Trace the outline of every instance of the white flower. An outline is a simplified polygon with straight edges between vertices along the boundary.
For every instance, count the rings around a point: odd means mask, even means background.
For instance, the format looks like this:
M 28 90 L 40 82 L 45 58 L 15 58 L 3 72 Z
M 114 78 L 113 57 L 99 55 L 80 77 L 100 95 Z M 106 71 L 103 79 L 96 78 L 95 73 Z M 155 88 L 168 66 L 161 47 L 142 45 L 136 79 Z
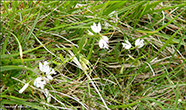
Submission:
M 56 74 L 56 73 L 53 68 L 51 72 L 49 73 L 51 74 Z
M 47 101 L 49 104 L 51 100 L 51 97 L 50 97 L 48 89 L 45 89 L 44 92 L 45 97 L 46 95 Z
M 53 78 L 50 74 L 47 74 L 47 78 L 50 80 L 54 79 Z
M 99 47 L 103 49 L 109 49 L 108 46 L 107 42 L 105 40 L 101 39 L 99 41 Z
M 126 49 L 130 49 L 131 47 L 131 43 L 127 40 L 124 41 L 127 43 L 122 43 L 123 47 Z
M 109 39 L 107 36 L 102 36 L 102 37 L 99 41 L 99 47 L 103 49 L 110 49 L 108 48 L 109 46 L 108 47 Z
M 95 35 L 93 33 L 88 30 L 88 35 Z
M 44 89 L 44 87 L 48 80 L 46 78 L 42 77 L 37 77 L 39 78 L 36 78 L 34 82 L 34 86 L 36 86 L 37 88 L 41 87 L 39 88 Z
M 144 42 L 143 38 L 142 40 L 138 39 L 137 39 L 135 42 L 135 46 L 138 48 L 140 48 L 144 46 L 143 40 Z
M 178 98 L 178 102 L 181 102 L 183 100 L 179 99 Z
M 19 91 L 19 93 L 21 93 L 26 90 L 26 89 L 29 85 L 29 83 L 26 83 Z
M 93 24 L 91 27 L 91 28 L 95 33 L 99 33 L 101 30 L 101 25 L 99 21 L 98 26 L 94 23 Z
M 55 69 L 51 69 L 48 64 L 49 64 L 46 60 L 43 65 L 41 64 L 43 63 L 39 62 L 39 68 L 41 71 L 46 73 L 48 79 L 51 80 L 54 78 L 50 75 L 52 74 L 56 74 L 57 73 L 53 70 Z
M 47 61 L 45 61 L 43 65 L 41 64 L 43 63 L 39 62 L 39 69 L 43 72 L 50 72 L 50 68 Z
M 54 78 L 50 75 L 52 74 L 56 74 L 56 73 L 53 68 L 52 71 L 46 72 L 47 77 L 50 81 L 51 80 Z

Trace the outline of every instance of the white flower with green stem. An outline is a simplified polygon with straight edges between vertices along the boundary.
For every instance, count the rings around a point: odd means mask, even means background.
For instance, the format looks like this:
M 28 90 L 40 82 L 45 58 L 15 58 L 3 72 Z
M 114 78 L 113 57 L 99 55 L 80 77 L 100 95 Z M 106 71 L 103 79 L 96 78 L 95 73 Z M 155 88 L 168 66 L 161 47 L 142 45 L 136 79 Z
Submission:
M 37 77 L 34 81 L 34 86 L 36 86 L 38 88 L 44 89 L 44 86 L 47 84 L 48 80 L 47 78 L 43 77 Z
M 49 66 L 49 64 L 46 60 L 43 65 L 40 61 L 39 64 L 39 68 L 41 71 L 46 73 L 48 79 L 51 80 L 54 78 L 50 75 L 55 74 L 57 73 L 53 70 L 55 69 L 51 69 Z
M 135 46 L 138 48 L 140 48 L 144 46 L 145 44 L 144 45 L 144 40 L 143 39 L 141 40 L 140 38 L 135 41 Z
M 96 23 L 93 23 L 93 25 L 91 25 L 91 29 L 96 33 L 100 33 L 99 34 L 101 37 L 101 39 L 99 41 L 99 47 L 102 49 L 109 49 L 109 44 L 108 46 L 109 40 L 110 39 L 106 36 L 104 36 L 100 34 L 101 28 L 101 26 L 100 21 L 97 26 Z M 91 33 L 88 29 L 88 33 L 89 35 L 93 35 L 93 33 Z
M 130 49 L 132 45 L 131 44 L 128 40 L 125 40 L 126 43 L 122 43 L 123 47 L 123 48 L 128 49 Z

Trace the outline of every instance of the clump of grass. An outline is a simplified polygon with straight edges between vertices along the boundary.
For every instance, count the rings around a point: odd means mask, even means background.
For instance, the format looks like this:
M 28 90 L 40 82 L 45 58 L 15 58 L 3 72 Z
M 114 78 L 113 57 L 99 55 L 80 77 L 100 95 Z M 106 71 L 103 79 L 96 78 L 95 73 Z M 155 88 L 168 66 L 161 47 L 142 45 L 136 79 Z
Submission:
M 186 54 L 186 16 L 185 1 L 99 1 L 1 1 L 1 52 L 0 73 L 1 77 L 0 82 L 1 90 L 1 108 L 3 109 L 23 107 L 24 108 L 47 109 L 186 109 L 186 93 L 186 62 L 185 58 Z M 50 67 L 54 69 L 57 74 L 52 74 L 53 79 L 48 81 L 44 88 L 38 88 L 33 84 L 37 77 L 46 77 L 46 74 L 39 71 L 39 62 L 48 61 Z M 102 37 L 100 36 L 107 36 L 109 39 L 109 49 L 103 49 L 99 47 L 99 41 Z M 91 24 L 101 22 L 101 32 L 98 34 L 91 29 Z M 144 40 L 144 44 L 141 48 L 135 47 L 135 43 L 138 38 Z M 127 40 L 131 43 L 131 49 L 125 49 L 122 44 Z M 21 93 L 18 91 L 27 83 L 30 85 Z M 94 35 L 88 35 L 89 30 Z M 47 95 L 45 89 L 49 91 Z M 46 100 L 50 97 L 51 101 Z

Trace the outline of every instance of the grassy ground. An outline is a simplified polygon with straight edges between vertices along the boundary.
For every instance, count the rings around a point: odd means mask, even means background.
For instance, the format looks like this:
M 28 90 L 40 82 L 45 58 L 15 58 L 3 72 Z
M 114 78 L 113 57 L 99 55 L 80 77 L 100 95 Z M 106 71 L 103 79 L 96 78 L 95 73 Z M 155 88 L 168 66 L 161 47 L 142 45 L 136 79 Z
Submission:
M 87 1 L 83 2 L 77 1 L 41 1 L 1 1 L 1 47 L 0 77 L 1 97 L 1 109 L 15 108 L 40 109 L 119 109 L 125 110 L 135 109 L 140 110 L 144 109 L 153 110 L 163 109 L 182 110 L 186 109 L 186 13 L 186 2 L 181 0 L 159 1 Z M 35 79 L 40 76 L 45 77 L 47 76 L 39 70 L 39 62 L 48 61 L 50 67 L 54 69 L 57 74 L 52 75 L 53 80 L 49 80 L 43 89 L 37 88 L 34 84 Z M 99 21 L 102 27 L 101 32 L 102 35 L 108 36 L 109 40 L 109 49 L 101 49 L 98 44 L 100 38 L 100 34 L 88 35 L 88 30 L 92 31 L 91 26 L 95 21 L 96 25 Z M 138 38 L 143 39 L 145 44 L 142 48 L 135 47 L 135 42 Z M 123 48 L 122 44 L 126 39 L 132 44 L 132 48 L 128 49 Z M 27 82 L 29 85 L 23 93 L 18 92 Z M 50 90 L 47 98 L 44 93 L 44 89 Z M 51 101 L 46 100 L 51 96 Z

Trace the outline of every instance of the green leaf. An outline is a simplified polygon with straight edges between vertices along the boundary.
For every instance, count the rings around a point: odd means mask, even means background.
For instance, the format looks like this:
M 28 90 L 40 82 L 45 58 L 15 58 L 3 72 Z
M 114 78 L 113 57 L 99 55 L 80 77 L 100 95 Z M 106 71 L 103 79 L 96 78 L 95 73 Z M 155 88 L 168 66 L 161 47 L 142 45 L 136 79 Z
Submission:
M 120 10 L 117 11 L 118 14 L 124 13 L 126 11 L 131 9 L 132 8 L 136 7 L 136 6 L 147 2 L 145 1 L 139 1 L 141 2 L 132 3 L 132 5 L 130 5 L 120 9 Z
M 110 1 L 108 4 L 108 6 L 104 11 L 103 15 L 107 15 L 111 13 L 111 12 L 115 10 L 116 12 L 119 6 L 120 7 L 124 6 L 124 4 L 128 1 Z
M 18 26 L 23 23 L 30 19 L 38 14 L 39 15 L 38 13 L 40 12 L 40 10 L 36 13 L 35 13 L 26 19 L 21 22 L 14 27 L 17 28 L 17 26 Z M 26 11 L 30 11 L 32 9 L 27 9 L 29 10 L 25 10 L 22 12 Z M 34 25 L 33 24 L 33 26 L 34 26 Z
M 32 26 L 32 27 L 29 32 L 26 38 L 27 39 L 29 39 L 37 23 L 40 13 L 39 13 L 36 18 Z M 40 12 L 40 11 L 41 10 L 37 11 Z
M 160 37 L 164 38 L 168 40 L 171 36 L 170 36 L 166 34 L 156 33 L 156 35 L 158 35 Z M 171 43 L 177 43 L 178 44 L 179 43 L 181 39 L 177 39 L 173 38 L 171 41 L 173 42 Z M 186 45 L 182 40 L 180 44 L 186 46 Z M 185 35 L 183 39 L 186 39 L 186 37 Z
M 79 53 L 76 47 L 73 45 L 72 48 L 75 56 L 74 57 L 76 56 L 78 60 L 79 58 Z
M 79 51 L 81 51 L 85 42 L 86 38 L 86 37 L 83 36 L 80 40 L 79 43 Z
M 51 29 L 45 31 L 49 31 L 54 30 L 61 28 L 68 27 L 70 29 L 74 27 L 73 25 L 84 23 L 92 21 L 92 19 L 87 19 L 89 20 L 80 21 L 82 22 L 77 22 L 69 24 L 63 25 L 65 24 L 63 24 L 59 26 L 53 27 L 55 28 L 49 28 Z
M 151 60 L 155 58 L 165 47 L 166 49 L 166 47 L 172 40 L 176 35 L 182 28 L 181 28 L 177 30 L 166 42 L 159 50 L 154 56 L 155 57 L 151 58 Z
M 179 85 L 177 81 L 175 94 L 176 95 L 175 102 L 174 110 L 177 110 L 178 105 L 179 93 Z
M 14 57 L 19 55 L 19 53 L 15 53 L 17 54 L 9 54 L 1 55 L 0 57 L 3 58 L 9 58 Z M 25 54 L 31 52 L 40 48 L 44 46 L 42 45 L 41 45 L 37 47 L 23 52 L 23 54 Z
M 93 49 L 96 39 L 94 36 L 92 43 L 90 44 L 92 44 L 90 49 L 89 50 L 88 57 L 87 55 L 87 59 L 88 61 L 91 57 Z
M 3 46 L 2 50 L 1 51 L 1 55 L 4 55 L 6 50 L 9 37 L 9 35 L 8 35 L 5 40 Z

